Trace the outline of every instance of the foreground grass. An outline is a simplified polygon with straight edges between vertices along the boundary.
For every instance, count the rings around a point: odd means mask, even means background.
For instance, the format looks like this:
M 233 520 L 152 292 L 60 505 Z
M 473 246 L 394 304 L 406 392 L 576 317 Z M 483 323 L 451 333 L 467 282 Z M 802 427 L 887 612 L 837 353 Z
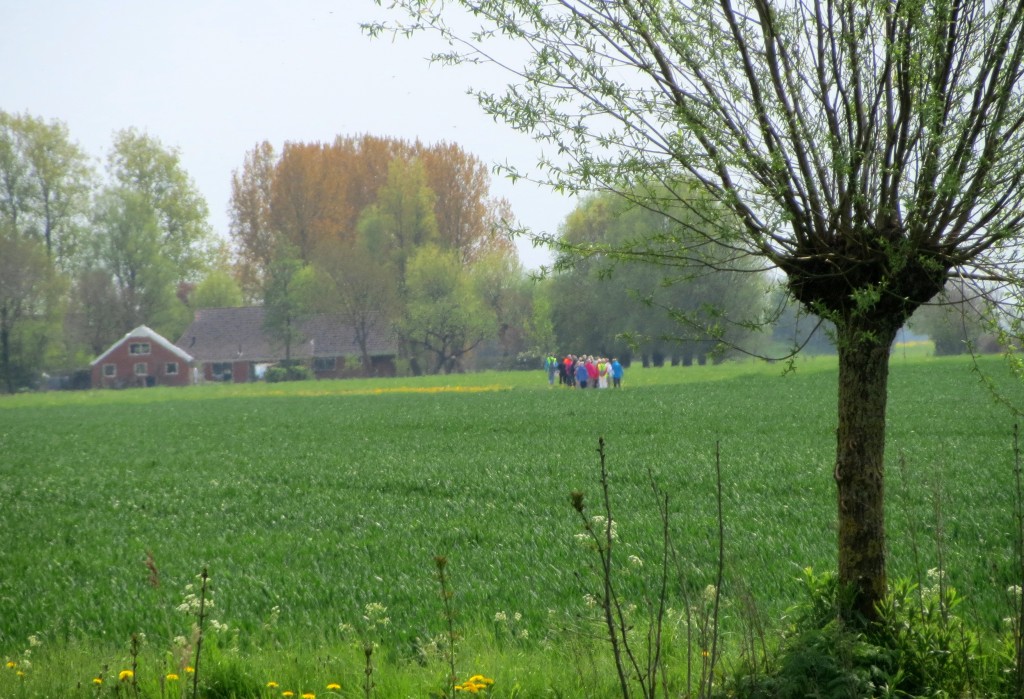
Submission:
M 669 600 L 680 609 L 714 579 L 716 522 L 713 478 L 716 444 L 720 445 L 725 493 L 727 595 L 750 594 L 769 620 L 778 620 L 799 595 L 794 581 L 803 567 L 834 568 L 834 359 L 800 360 L 796 374 L 782 375 L 781 366 L 747 361 L 714 367 L 630 369 L 624 392 L 549 390 L 540 372 L 412 379 L 14 396 L 0 399 L 0 626 L 0 655 L 20 661 L 32 649 L 33 667 L 25 678 L 0 675 L 29 696 L 58 696 L 77 681 L 85 693 L 102 664 L 123 665 L 130 634 L 144 633 L 148 666 L 171 665 L 175 637 L 189 634 L 190 619 L 176 610 L 196 572 L 208 565 L 214 582 L 214 618 L 229 626 L 219 639 L 222 673 L 250 670 L 249 683 L 291 676 L 313 687 L 343 676 L 346 697 L 358 695 L 362 641 L 372 632 L 379 644 L 378 696 L 413 696 L 445 675 L 432 651 L 443 628 L 432 558 L 447 555 L 461 634 L 460 669 L 498 675 L 502 692 L 518 685 L 527 697 L 554 686 L 566 696 L 584 696 L 611 673 L 578 625 L 586 618 L 587 561 L 566 496 L 575 489 L 596 497 L 596 439 L 606 438 L 623 553 L 652 563 L 657 557 L 658 522 L 651 504 L 650 477 L 671 494 L 672 526 L 682 565 Z M 895 355 L 890 410 L 890 550 L 895 577 L 938 565 L 937 541 L 954 585 L 971 600 L 981 625 L 995 630 L 1006 611 L 1003 591 L 1013 578 L 1011 417 L 982 388 L 965 360 L 923 360 Z M 1010 400 L 1021 400 L 1021 388 L 994 361 L 983 364 Z M 385 604 L 390 623 L 370 629 L 365 606 Z M 515 630 L 494 622 L 497 613 L 522 615 Z M 640 599 L 642 575 L 626 590 Z

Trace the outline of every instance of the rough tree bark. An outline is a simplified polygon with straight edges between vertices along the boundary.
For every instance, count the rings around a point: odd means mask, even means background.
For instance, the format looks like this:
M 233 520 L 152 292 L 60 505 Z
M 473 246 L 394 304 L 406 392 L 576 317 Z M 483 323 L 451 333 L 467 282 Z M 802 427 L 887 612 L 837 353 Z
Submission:
M 845 587 L 854 611 L 868 619 L 876 618 L 875 604 L 885 596 L 887 582 L 885 548 L 884 481 L 885 427 L 890 348 L 898 329 L 888 328 L 871 332 L 848 326 L 839 332 L 839 365 L 837 447 L 834 477 L 837 486 L 838 520 L 839 579 Z

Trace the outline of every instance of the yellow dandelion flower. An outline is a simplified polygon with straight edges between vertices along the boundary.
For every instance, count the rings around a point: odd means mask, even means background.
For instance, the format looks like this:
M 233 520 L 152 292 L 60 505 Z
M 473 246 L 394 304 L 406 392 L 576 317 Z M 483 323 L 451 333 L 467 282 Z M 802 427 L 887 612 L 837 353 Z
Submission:
M 8 669 L 12 669 L 16 667 L 16 662 L 14 661 L 7 661 L 6 666 Z
M 186 666 L 185 670 L 187 674 L 192 674 L 195 672 L 195 668 L 192 666 Z
M 315 694 L 311 692 L 308 692 L 301 695 L 302 699 L 316 699 L 316 698 Z
M 327 690 L 336 691 L 341 689 L 341 688 L 340 684 L 336 683 L 329 683 L 326 688 Z
M 19 669 L 16 673 L 16 674 L 18 677 L 23 678 L 27 675 L 26 674 L 24 671 L 20 670 Z
M 134 679 L 134 672 L 131 670 L 123 670 L 119 673 L 118 678 L 121 681 L 126 681 Z
M 96 677 L 91 680 L 93 684 L 98 686 L 103 684 L 103 679 L 100 677 Z
M 286 690 L 282 692 L 282 696 L 290 698 L 295 696 L 294 692 L 290 690 Z
M 273 681 L 268 681 L 266 685 L 267 688 L 276 688 L 280 685 L 277 682 Z
M 174 673 L 168 673 L 166 676 L 166 680 L 171 681 L 177 681 L 180 679 L 178 674 Z

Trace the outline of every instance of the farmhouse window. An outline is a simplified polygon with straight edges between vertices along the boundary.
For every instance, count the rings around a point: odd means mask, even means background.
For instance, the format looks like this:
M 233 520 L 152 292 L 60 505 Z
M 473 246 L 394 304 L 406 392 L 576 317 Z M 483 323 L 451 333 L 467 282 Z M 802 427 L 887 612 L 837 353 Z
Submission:
M 137 376 L 144 376 L 148 375 L 148 364 L 144 362 L 134 363 L 134 374 Z
M 336 357 L 318 357 L 314 359 L 314 371 L 319 372 L 330 372 L 335 370 L 336 366 Z
M 116 364 L 109 363 L 103 365 L 103 377 L 116 377 Z
M 229 362 L 214 362 L 212 364 L 211 371 L 213 380 L 222 381 L 232 381 L 232 364 Z
M 178 375 L 178 362 L 168 362 L 165 367 L 165 375 Z
M 131 355 L 149 355 L 151 350 L 150 347 L 150 343 L 139 342 L 141 343 L 129 343 L 129 351 Z

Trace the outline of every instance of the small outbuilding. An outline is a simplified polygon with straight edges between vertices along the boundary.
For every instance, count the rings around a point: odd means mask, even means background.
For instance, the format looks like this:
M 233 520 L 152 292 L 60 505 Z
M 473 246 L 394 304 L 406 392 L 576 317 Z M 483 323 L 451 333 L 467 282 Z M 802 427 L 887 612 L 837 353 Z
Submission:
M 142 325 L 128 333 L 93 361 L 91 365 L 92 388 L 118 388 L 160 386 L 185 386 L 193 383 L 193 357 L 147 326 Z

